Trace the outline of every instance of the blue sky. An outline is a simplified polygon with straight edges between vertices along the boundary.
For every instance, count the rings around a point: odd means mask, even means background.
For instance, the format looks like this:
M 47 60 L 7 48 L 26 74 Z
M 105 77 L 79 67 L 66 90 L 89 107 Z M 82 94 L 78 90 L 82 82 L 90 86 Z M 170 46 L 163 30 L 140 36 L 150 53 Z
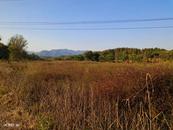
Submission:
M 6 21 L 19 22 L 23 21 L 26 22 L 41 21 L 59 22 L 82 21 L 93 21 L 128 19 L 135 19 L 156 18 L 173 17 L 173 0 L 13 0 L 8 1 L 0 0 L 0 22 Z M 6 29 L 3 27 L 15 27 L 22 26 L 26 27 L 26 25 L 0 25 L 0 35 L 5 43 L 10 37 L 16 34 L 21 34 L 29 41 L 28 50 L 33 51 L 37 51 L 47 49 L 56 49 L 65 48 L 79 50 L 102 50 L 110 48 L 125 47 L 147 48 L 152 47 L 159 47 L 169 49 L 173 49 L 173 29 L 163 29 L 141 30 L 101 30 L 97 31 L 89 30 L 82 30 L 78 31 L 72 30 L 43 30 L 39 31 L 37 30 L 9 29 L 11 28 Z M 53 26 L 53 28 L 65 27 L 67 28 L 74 27 L 130 27 L 153 26 L 166 26 L 173 25 L 173 21 L 158 21 L 156 22 L 126 23 L 122 23 L 97 25 L 61 25 Z M 28 27 L 52 28 L 51 26 L 36 26 L 33 25 Z

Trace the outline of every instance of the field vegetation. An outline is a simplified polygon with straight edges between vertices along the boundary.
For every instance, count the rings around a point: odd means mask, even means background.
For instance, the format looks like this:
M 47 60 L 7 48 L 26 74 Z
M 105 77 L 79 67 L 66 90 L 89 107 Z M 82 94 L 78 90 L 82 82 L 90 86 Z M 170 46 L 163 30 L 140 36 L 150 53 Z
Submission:
M 169 130 L 173 129 L 173 65 L 171 62 L 151 63 L 113 63 L 103 62 L 69 61 L 30 61 L 28 62 L 0 62 L 0 127 L 5 130 L 3 124 L 8 123 L 15 123 L 20 124 L 20 128 L 23 130 L 80 130 Z

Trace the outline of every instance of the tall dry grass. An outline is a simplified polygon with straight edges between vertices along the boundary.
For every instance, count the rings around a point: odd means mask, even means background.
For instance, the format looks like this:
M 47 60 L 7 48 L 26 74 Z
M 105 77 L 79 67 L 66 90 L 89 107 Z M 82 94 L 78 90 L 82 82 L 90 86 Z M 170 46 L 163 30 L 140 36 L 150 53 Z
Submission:
M 173 128 L 172 124 L 173 96 L 173 67 L 172 63 L 142 64 L 124 64 L 85 62 L 79 62 L 63 61 L 61 62 L 37 62 L 15 63 L 8 64 L 6 63 L 0 63 L 0 125 L 3 129 L 3 124 L 8 123 L 20 123 L 21 129 L 56 130 L 170 130 Z

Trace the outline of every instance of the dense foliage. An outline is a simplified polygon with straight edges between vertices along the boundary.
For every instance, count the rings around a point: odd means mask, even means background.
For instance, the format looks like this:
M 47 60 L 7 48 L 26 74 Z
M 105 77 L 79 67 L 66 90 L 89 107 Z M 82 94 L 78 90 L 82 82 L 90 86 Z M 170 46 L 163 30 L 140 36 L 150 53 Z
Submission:
M 160 61 L 173 60 L 173 50 L 169 50 L 157 48 L 147 48 L 143 49 L 131 48 L 115 48 L 117 49 L 112 49 L 108 50 L 95 52 L 89 51 L 86 52 L 82 55 L 70 56 L 66 56 L 58 58 L 58 59 L 65 60 L 81 60 L 98 61 L 103 61 L 120 62 L 153 62 Z
M 7 46 L 0 42 L 0 59 L 8 59 L 9 55 L 9 51 Z M 0 40 L 1 42 L 1 38 Z

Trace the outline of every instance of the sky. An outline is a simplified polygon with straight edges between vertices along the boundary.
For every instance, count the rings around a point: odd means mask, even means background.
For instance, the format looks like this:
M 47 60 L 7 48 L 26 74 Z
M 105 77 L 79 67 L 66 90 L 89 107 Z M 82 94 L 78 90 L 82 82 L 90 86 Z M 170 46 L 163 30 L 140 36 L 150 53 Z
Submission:
M 16 34 L 20 34 L 24 36 L 28 41 L 28 51 L 35 51 L 55 49 L 62 49 L 87 50 L 103 50 L 112 48 L 125 47 L 145 48 L 158 47 L 168 49 L 173 49 L 173 28 L 161 29 L 157 29 L 119 30 L 43 30 L 33 30 L 30 28 L 109 28 L 143 27 L 150 26 L 173 26 L 173 20 L 167 21 L 163 21 L 131 23 L 96 24 L 94 25 L 89 24 L 85 25 L 21 25 L 10 24 L 5 25 L 1 24 L 3 22 L 62 22 L 85 21 L 98 21 L 115 20 L 138 19 L 163 18 L 173 18 L 173 0 L 0 0 L 0 35 L 4 43 L 7 43 L 10 37 Z M 26 29 L 21 29 L 22 26 Z

